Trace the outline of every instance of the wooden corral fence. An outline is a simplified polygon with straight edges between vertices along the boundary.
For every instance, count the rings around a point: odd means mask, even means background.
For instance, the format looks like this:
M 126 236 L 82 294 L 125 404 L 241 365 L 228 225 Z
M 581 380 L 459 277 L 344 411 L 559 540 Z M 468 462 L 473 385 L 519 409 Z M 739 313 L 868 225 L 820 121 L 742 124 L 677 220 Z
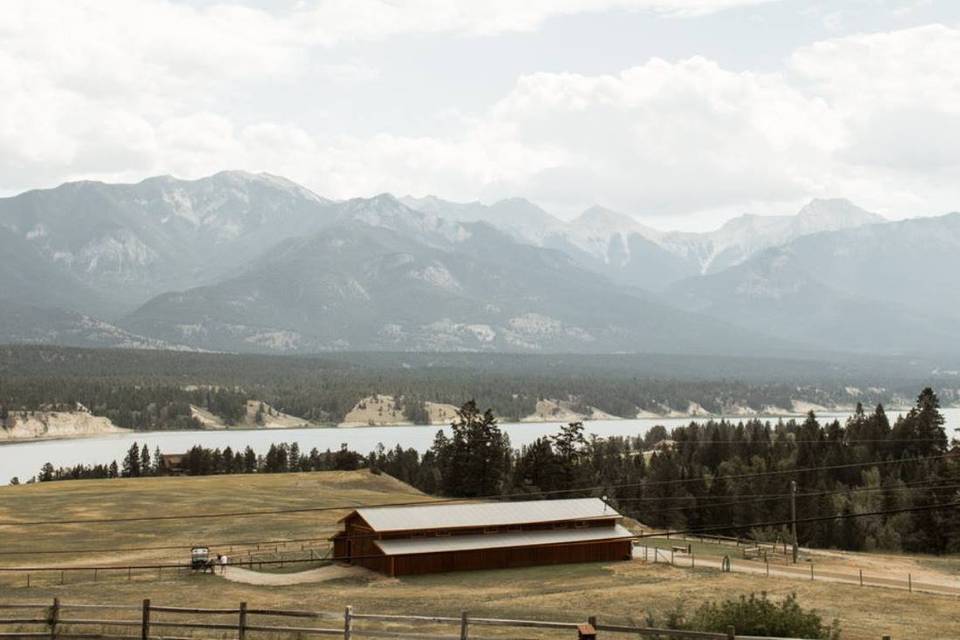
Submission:
M 719 535 L 695 534 L 684 533 L 678 534 L 667 531 L 663 537 L 673 543 L 677 541 L 692 542 L 709 545 L 715 545 L 719 547 L 730 547 L 736 550 L 736 554 L 745 559 L 757 559 L 768 562 L 778 562 L 784 564 L 790 563 L 792 557 L 790 547 L 786 541 L 770 542 L 758 541 L 745 538 Z
M 955 586 L 916 582 L 911 573 L 901 574 L 902 577 L 869 575 L 859 568 L 856 573 L 846 573 L 825 569 L 815 569 L 815 563 L 810 561 L 795 565 L 774 565 L 768 560 L 761 558 L 749 558 L 711 555 L 697 556 L 690 546 L 674 546 L 666 548 L 635 543 L 633 549 L 633 557 L 644 562 L 666 564 L 683 568 L 718 569 L 722 571 L 813 581 L 817 580 L 870 587 L 880 587 L 904 590 L 909 592 L 960 598 L 960 579 Z
M 494 640 L 493 636 L 475 636 L 474 632 L 483 628 L 552 630 L 551 638 L 565 637 L 592 640 L 601 635 L 614 634 L 681 640 L 795 640 L 799 639 L 737 635 L 733 627 L 722 633 L 603 624 L 593 616 L 582 622 L 570 622 L 474 617 L 464 610 L 457 617 L 358 613 L 348 605 L 342 614 L 309 611 L 253 608 L 242 602 L 238 608 L 198 608 L 159 606 L 146 599 L 140 605 L 68 604 L 55 598 L 51 604 L 31 603 L 0 603 L 0 613 L 11 611 L 39 611 L 35 614 L 7 614 L 0 618 L 0 638 L 7 640 L 43 638 L 51 640 L 198 640 L 208 638 L 247 640 L 249 634 L 269 634 L 270 638 L 289 637 L 298 640 L 308 636 L 336 636 L 345 639 L 380 638 L 432 640 Z M 308 626 L 309 622 L 263 624 L 262 618 L 304 621 L 323 621 L 324 626 Z M 123 618 L 92 618 L 104 611 L 118 612 Z M 497 634 L 498 638 L 522 638 L 515 634 L 505 636 Z M 182 635 L 169 635 L 172 629 Z M 397 630 L 395 625 L 402 625 L 404 630 Z M 220 621 L 209 622 L 210 617 Z
M 0 567 L 0 584 L 22 587 L 52 586 L 83 582 L 95 582 L 109 580 L 125 580 L 160 579 L 189 574 L 193 571 L 188 563 L 150 563 L 130 565 L 90 565 L 15 567 Z M 281 567 L 307 564 L 313 567 L 331 564 L 332 560 L 328 558 L 328 549 L 324 549 L 323 553 L 310 549 L 298 554 L 270 553 L 266 549 L 261 555 L 251 554 L 230 557 L 229 566 L 238 566 L 261 570 L 265 567 Z

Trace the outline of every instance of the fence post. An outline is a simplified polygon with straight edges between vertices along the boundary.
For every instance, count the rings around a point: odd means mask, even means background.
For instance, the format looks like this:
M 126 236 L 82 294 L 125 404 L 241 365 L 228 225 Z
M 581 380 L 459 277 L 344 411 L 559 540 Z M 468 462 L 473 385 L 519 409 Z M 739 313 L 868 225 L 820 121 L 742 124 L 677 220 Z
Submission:
M 344 620 L 344 640 L 351 640 L 352 630 L 352 606 L 347 605 L 345 609 Z
M 27 584 L 26 585 L 28 589 L 29 587 L 30 589 L 31 579 L 30 573 L 27 573 L 26 576 L 27 580 Z
M 727 629 L 727 640 L 735 640 L 735 628 L 733 625 L 729 625 Z
M 863 585 L 863 573 L 862 569 L 863 568 L 859 569 L 859 583 L 862 588 Z
M 468 640 L 468 612 L 464 609 L 461 613 L 460 638 L 460 640 Z
M 908 589 L 912 594 L 912 574 L 908 573 Z
M 60 576 L 60 583 L 62 586 L 65 582 L 64 581 L 65 572 L 62 570 L 61 569 Z
M 60 612 L 60 603 L 59 598 L 53 598 L 53 604 L 49 612 L 48 622 L 50 629 L 50 636 L 51 640 L 55 639 L 57 635 L 57 626 L 59 622 Z
M 810 571 L 811 581 L 815 580 L 814 579 L 814 566 L 812 562 L 810 565 Z
M 247 615 L 247 602 L 241 602 L 239 609 L 238 636 L 238 640 L 245 640 Z
M 141 640 L 149 640 L 150 624 L 150 599 L 144 599 L 142 606 Z
M 691 549 L 690 557 L 691 555 L 691 567 L 692 569 L 695 568 L 695 556 L 693 551 Z
M 674 563 L 674 550 L 671 546 L 670 559 L 670 564 L 673 565 Z

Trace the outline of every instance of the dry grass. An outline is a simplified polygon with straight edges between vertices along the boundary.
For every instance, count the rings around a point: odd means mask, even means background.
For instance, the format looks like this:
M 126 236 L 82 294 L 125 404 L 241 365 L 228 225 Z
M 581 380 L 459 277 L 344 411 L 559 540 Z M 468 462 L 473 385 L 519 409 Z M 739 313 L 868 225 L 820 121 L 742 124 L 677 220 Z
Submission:
M 73 481 L 0 488 L 0 520 L 24 521 L 81 518 L 110 518 L 303 508 L 345 506 L 343 510 L 271 516 L 67 525 L 52 527 L 0 527 L 0 551 L 21 551 L 160 546 L 204 544 L 216 554 L 220 542 L 326 537 L 336 531 L 336 521 L 348 512 L 351 505 L 430 499 L 408 486 L 384 475 L 375 476 L 365 471 L 291 474 L 278 474 Z M 72 555 L 0 555 L 0 567 L 21 566 L 120 564 L 155 562 L 184 562 L 186 551 L 137 551 L 133 552 Z
M 827 621 L 838 618 L 846 638 L 878 640 L 884 633 L 896 638 L 960 638 L 960 603 L 956 599 L 882 589 L 685 569 L 632 562 L 557 566 L 389 579 L 373 575 L 313 584 L 274 586 L 238 584 L 210 575 L 165 575 L 163 579 L 113 579 L 36 587 L 0 586 L 0 601 L 46 600 L 56 596 L 67 602 L 136 603 L 147 596 L 158 604 L 226 607 L 245 601 L 252 605 L 341 612 L 348 603 L 359 612 L 459 615 L 461 608 L 479 616 L 514 617 L 581 621 L 590 614 L 610 623 L 643 623 L 648 612 L 660 616 L 682 600 L 690 610 L 702 602 L 766 591 L 777 598 L 796 591 L 802 606 L 816 608 Z M 77 482 L 0 489 L 0 519 L 37 519 L 92 515 L 167 513 L 203 509 L 212 511 L 399 501 L 424 497 L 392 479 L 363 472 Z M 341 512 L 323 512 L 304 516 L 118 524 L 53 530 L 0 528 L 0 549 L 18 549 L 174 543 L 216 539 L 319 536 L 330 531 Z M 116 558 L 98 557 L 96 561 L 128 562 L 135 553 Z M 8 566 L 17 563 L 0 556 Z

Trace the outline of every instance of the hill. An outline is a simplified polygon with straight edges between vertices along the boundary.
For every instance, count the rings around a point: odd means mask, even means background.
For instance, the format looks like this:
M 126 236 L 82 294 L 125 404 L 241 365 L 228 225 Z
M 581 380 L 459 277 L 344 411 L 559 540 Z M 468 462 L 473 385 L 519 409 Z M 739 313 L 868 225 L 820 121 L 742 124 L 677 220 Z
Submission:
M 726 573 L 708 568 L 692 570 L 638 561 L 432 575 L 386 580 L 373 576 L 341 578 L 335 581 L 278 586 L 232 583 L 218 576 L 149 571 L 100 573 L 96 583 L 91 572 L 69 572 L 62 586 L 58 571 L 43 577 L 35 573 L 29 590 L 20 574 L 12 581 L 0 572 L 4 601 L 46 601 L 56 596 L 65 602 L 138 604 L 146 596 L 156 605 L 234 607 L 242 600 L 253 606 L 341 613 L 348 603 L 359 613 L 393 613 L 458 616 L 462 608 L 477 616 L 580 621 L 589 614 L 613 624 L 642 624 L 648 613 L 661 619 L 681 602 L 690 610 L 700 603 L 764 590 L 776 599 L 795 592 L 803 606 L 816 609 L 827 621 L 837 618 L 848 640 L 874 640 L 882 634 L 904 637 L 951 638 L 955 632 L 955 599 L 816 581 Z M 115 518 L 145 514 L 170 515 L 290 507 L 313 507 L 427 499 L 392 479 L 361 471 L 195 478 L 163 478 L 87 481 L 0 488 L 1 519 L 47 519 L 53 516 Z M 191 544 L 209 544 L 213 553 L 228 552 L 235 560 L 256 547 L 223 548 L 222 541 L 326 537 L 343 511 L 254 518 L 181 520 L 5 530 L 3 551 L 24 551 L 26 556 L 0 555 L 0 566 L 72 566 L 185 561 Z M 112 548 L 110 552 L 42 556 L 37 551 Z M 119 551 L 123 546 L 183 545 L 180 549 L 161 551 Z M 280 547 L 288 557 L 304 557 L 303 542 Z M 277 559 L 272 546 L 263 545 L 260 558 Z M 314 566 L 307 563 L 285 571 Z

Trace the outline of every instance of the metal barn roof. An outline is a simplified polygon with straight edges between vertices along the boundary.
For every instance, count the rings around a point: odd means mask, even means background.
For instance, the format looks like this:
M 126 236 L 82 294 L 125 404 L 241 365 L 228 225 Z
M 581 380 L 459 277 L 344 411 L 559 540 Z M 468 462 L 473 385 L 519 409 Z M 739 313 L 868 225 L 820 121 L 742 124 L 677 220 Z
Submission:
M 483 526 L 505 526 L 532 523 L 609 518 L 621 517 L 618 512 L 598 498 L 482 503 L 469 503 L 362 508 L 355 511 L 375 530 L 380 532 Z
M 588 527 L 584 528 L 468 535 L 413 538 L 389 540 L 376 540 L 375 543 L 385 554 L 389 556 L 500 548 L 521 547 L 583 542 L 615 540 L 632 538 L 633 534 L 621 525 L 610 527 Z

